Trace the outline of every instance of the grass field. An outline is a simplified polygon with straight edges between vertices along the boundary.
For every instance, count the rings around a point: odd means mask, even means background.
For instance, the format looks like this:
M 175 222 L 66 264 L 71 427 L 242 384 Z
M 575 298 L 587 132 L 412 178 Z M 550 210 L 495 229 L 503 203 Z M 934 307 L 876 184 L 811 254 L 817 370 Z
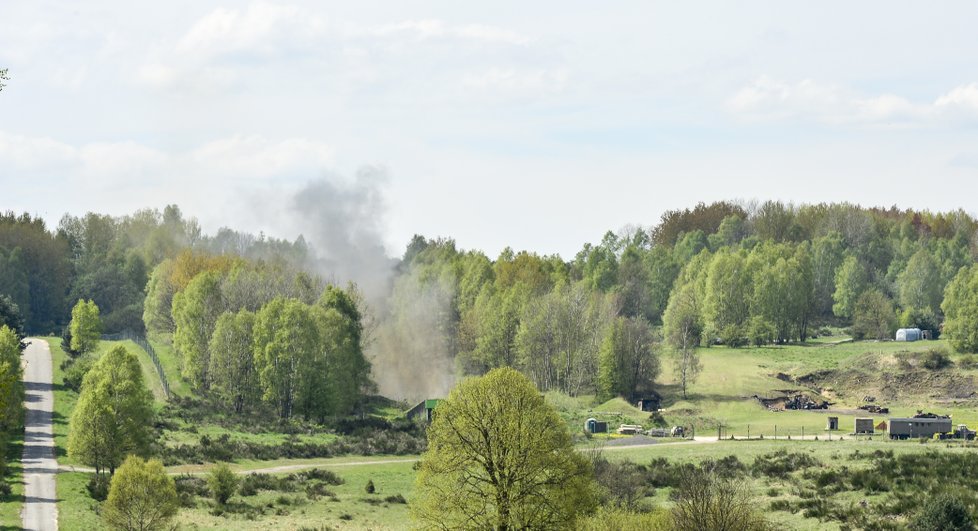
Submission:
M 61 347 L 61 338 L 55 337 L 45 337 L 44 340 L 48 343 L 52 357 L 53 375 L 52 380 L 54 399 L 54 409 L 52 417 L 56 458 L 60 464 L 78 464 L 67 456 L 67 441 L 69 422 L 71 413 L 77 400 L 77 393 L 64 386 L 64 370 L 60 367 L 69 358 Z M 100 348 L 105 348 L 107 342 L 102 342 Z
M 183 377 L 180 370 L 180 360 L 177 354 L 173 348 L 171 339 L 166 336 L 158 336 L 152 333 L 147 339 L 156 353 L 168 381 L 171 393 L 177 396 L 184 397 L 192 397 L 194 394 L 188 383 Z
M 771 397 L 790 392 L 809 392 L 813 390 L 775 377 L 779 373 L 797 377 L 819 371 L 847 368 L 856 361 L 883 359 L 904 352 L 917 352 L 947 346 L 942 340 L 913 343 L 873 342 L 813 343 L 809 344 L 738 349 L 719 347 L 698 349 L 703 369 L 697 380 L 689 386 L 687 399 L 683 399 L 678 385 L 669 370 L 665 370 L 659 380 L 664 393 L 664 415 L 668 423 L 693 426 L 698 434 L 715 433 L 719 425 L 723 425 L 726 433 L 741 435 L 747 434 L 773 436 L 776 427 L 780 436 L 824 433 L 828 415 L 840 417 L 840 433 L 852 432 L 855 417 L 874 417 L 879 421 L 888 416 L 910 416 L 919 409 L 952 415 L 956 422 L 975 424 L 978 418 L 972 402 L 955 403 L 924 393 L 885 404 L 892 412 L 888 415 L 874 415 L 853 410 L 862 403 L 863 389 L 825 389 L 827 397 L 833 404 L 830 410 L 806 410 L 770 411 L 758 402 L 753 396 Z M 968 375 L 974 371 L 960 371 Z
M 5 479 L 11 487 L 11 495 L 0 497 L 0 530 L 8 530 L 21 529 L 21 518 L 20 514 L 24 500 L 23 468 L 21 461 L 23 446 L 23 432 L 8 443 L 6 454 L 6 465 L 7 471 Z
M 903 355 L 945 345 L 941 342 L 900 343 L 854 342 L 831 336 L 808 344 L 738 349 L 718 347 L 698 350 L 704 368 L 684 399 L 670 372 L 670 360 L 665 357 L 658 387 L 664 399 L 661 425 L 693 426 L 698 436 L 715 435 L 722 424 L 724 436 L 751 434 L 753 441 L 690 442 L 604 450 L 609 460 L 629 459 L 641 464 L 663 456 L 671 461 L 694 462 L 734 455 L 744 463 L 783 448 L 812 455 L 830 468 L 855 451 L 892 450 L 897 454 L 935 450 L 978 453 L 978 447 L 943 444 L 857 439 L 847 436 L 857 416 L 887 417 L 852 411 L 861 401 L 862 391 L 857 384 L 843 381 L 826 390 L 795 383 L 795 378 L 820 371 L 857 372 L 897 370 L 894 360 Z M 212 501 L 198 497 L 197 506 L 181 508 L 176 520 L 183 529 L 279 529 L 283 528 L 400 529 L 411 527 L 406 505 L 389 496 L 399 495 L 410 501 L 414 478 L 413 461 L 417 456 L 349 456 L 327 459 L 239 460 L 231 465 L 238 472 L 264 470 L 280 476 L 311 467 L 330 469 L 345 481 L 328 489 L 333 496 L 310 496 L 303 492 L 260 491 L 252 496 L 234 496 L 228 510 L 217 510 Z M 580 434 L 584 419 L 592 416 L 608 420 L 613 428 L 619 423 L 653 424 L 652 417 L 621 398 L 597 404 L 592 396 L 570 397 L 557 393 L 547 393 L 547 401 L 556 408 L 573 433 Z M 283 434 L 171 418 L 175 428 L 164 431 L 162 445 L 194 444 L 204 436 L 213 439 L 226 435 L 238 440 L 263 444 L 281 444 L 288 436 Z M 86 529 L 97 527 L 96 505 L 85 490 L 88 474 L 64 473 L 57 480 L 64 529 Z M 888 402 L 892 416 L 912 415 L 917 409 L 953 414 L 955 422 L 976 423 L 978 415 L 971 400 L 947 401 L 938 393 L 920 393 Z M 64 455 L 70 411 L 77 397 L 64 387 L 60 366 L 65 357 L 58 338 L 48 338 L 55 363 L 55 437 L 61 464 L 76 464 Z M 771 397 L 786 393 L 820 393 L 832 399 L 833 411 L 769 411 L 754 396 Z M 800 500 L 788 480 L 753 479 L 751 485 L 761 508 L 778 500 Z M 152 339 L 173 391 L 177 396 L 192 396 L 191 390 L 179 374 L 177 358 L 165 338 Z M 836 523 L 803 517 L 801 511 L 764 511 L 778 527 L 796 529 L 839 529 Z M 159 386 L 147 354 L 127 342 L 126 346 L 139 353 L 147 383 Z M 172 474 L 203 474 L 211 464 L 169 467 Z M 300 441 L 328 443 L 337 437 L 328 433 L 304 433 L 297 436 Z M 658 506 L 669 506 L 669 488 L 660 488 L 647 501 Z M 828 438 L 825 425 L 827 415 L 839 416 L 842 429 Z M 581 448 L 617 437 L 596 437 L 588 441 L 577 435 Z M 967 377 L 978 372 L 955 366 L 952 374 Z M 379 493 L 367 496 L 363 487 L 372 479 Z M 821 440 L 797 440 L 803 429 L 806 436 L 819 435 Z M 0 507 L 3 523 L 14 509 Z M 103 342 L 101 349 L 112 348 L 114 342 Z M 845 493 L 837 495 L 844 504 L 848 500 Z M 776 428 L 779 440 L 771 440 Z M 153 390 L 158 400 L 162 390 Z M 879 385 L 875 379 L 866 385 Z
M 263 491 L 254 496 L 235 496 L 228 504 L 236 511 L 215 516 L 214 505 L 210 500 L 199 500 L 197 508 L 181 510 L 177 518 L 181 528 L 190 529 L 250 530 L 293 529 L 404 529 L 410 527 L 407 505 L 386 498 L 398 495 L 409 501 L 414 474 L 411 463 L 391 463 L 365 466 L 337 467 L 319 467 L 332 470 L 344 480 L 344 484 L 328 487 L 335 497 L 321 497 L 313 499 L 303 492 L 283 493 Z M 265 513 L 252 520 L 241 514 L 247 510 L 261 507 Z M 368 481 L 372 481 L 376 489 L 375 494 L 367 494 L 365 490 Z

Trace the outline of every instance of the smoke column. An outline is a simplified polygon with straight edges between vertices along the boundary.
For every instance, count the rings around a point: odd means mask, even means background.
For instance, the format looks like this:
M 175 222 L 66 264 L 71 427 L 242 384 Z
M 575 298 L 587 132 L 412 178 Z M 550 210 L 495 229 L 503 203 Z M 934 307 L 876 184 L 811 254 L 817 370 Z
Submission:
M 284 213 L 296 231 L 302 234 L 312 250 L 311 269 L 333 283 L 355 282 L 364 294 L 368 308 L 366 353 L 373 366 L 373 376 L 382 395 L 396 399 L 415 400 L 446 396 L 455 381 L 454 362 L 450 347 L 452 335 L 450 314 L 454 293 L 450 283 L 441 281 L 422 283 L 411 270 L 395 276 L 398 261 L 388 256 L 383 241 L 387 206 L 384 195 L 384 188 L 389 179 L 385 170 L 374 167 L 365 167 L 358 171 L 352 183 L 333 175 L 311 182 L 295 193 Z

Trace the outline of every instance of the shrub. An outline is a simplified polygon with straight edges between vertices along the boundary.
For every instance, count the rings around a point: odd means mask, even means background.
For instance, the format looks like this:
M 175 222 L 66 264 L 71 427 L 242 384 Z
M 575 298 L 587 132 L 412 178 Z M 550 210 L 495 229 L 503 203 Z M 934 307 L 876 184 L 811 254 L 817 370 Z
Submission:
M 307 480 L 317 480 L 332 485 L 341 485 L 346 482 L 333 472 L 329 470 L 314 468 L 296 474 L 295 477 Z
M 102 508 L 102 518 L 109 528 L 126 530 L 159 529 L 167 528 L 170 520 L 177 512 L 178 498 L 174 480 L 167 475 L 161 462 L 157 460 L 146 461 L 131 455 L 116 472 L 112 479 L 108 497 Z
M 368 494 L 374 494 L 376 490 L 373 482 L 371 478 L 367 483 L 365 487 L 365 492 Z
M 81 383 L 86 373 L 90 370 L 97 360 L 95 355 L 89 353 L 73 359 L 69 358 L 64 361 L 61 366 L 64 371 L 64 386 L 76 392 L 80 392 Z
M 974 355 L 964 355 L 959 359 L 958 364 L 961 368 L 966 369 L 974 369 L 978 368 L 978 356 Z
M 89 480 L 86 486 L 86 489 L 92 499 L 99 501 L 104 501 L 108 495 L 110 483 L 110 477 L 102 474 L 94 474 Z
M 975 527 L 974 522 L 969 513 L 967 508 L 960 499 L 947 495 L 940 495 L 929 499 L 924 505 L 922 510 L 912 519 L 909 528 L 913 531 L 942 531 L 946 530 L 963 531 L 973 531 Z
M 942 349 L 931 349 L 924 354 L 922 364 L 923 367 L 929 370 L 938 370 L 943 369 L 951 365 L 951 361 L 946 351 Z
M 769 526 L 762 516 L 756 512 L 752 497 L 745 482 L 722 478 L 714 474 L 702 470 L 686 469 L 683 475 L 676 502 L 672 510 L 673 523 L 678 530 L 692 529 L 738 531 L 766 530 Z
M 776 331 L 774 326 L 764 318 L 759 316 L 755 316 L 750 320 L 748 328 L 748 336 L 750 343 L 756 346 L 762 346 L 773 342 L 776 335 Z
M 643 467 L 629 461 L 611 462 L 600 455 L 591 460 L 596 481 L 603 489 L 605 493 L 605 503 L 612 506 L 634 509 L 640 500 L 654 494 L 654 487 L 646 486 L 646 480 Z
M 747 344 L 747 338 L 741 326 L 735 325 L 728 325 L 721 330 L 720 337 L 722 343 L 732 348 L 740 347 Z
M 236 474 L 229 468 L 227 464 L 221 463 L 212 469 L 208 476 L 207 482 L 212 496 L 218 504 L 224 506 L 231 497 L 237 491 L 240 481 Z
M 751 468 L 754 475 L 760 475 L 784 479 L 791 473 L 806 468 L 817 466 L 820 464 L 816 459 L 809 455 L 797 452 L 790 453 L 783 449 L 776 452 L 760 456 L 756 458 Z
M 600 507 L 596 512 L 578 520 L 575 527 L 579 531 L 608 531 L 631 530 L 665 531 L 673 529 L 670 513 L 666 511 L 644 512 L 631 511 L 623 508 Z
M 384 501 L 388 503 L 395 504 L 407 504 L 406 499 L 400 494 L 395 494 L 397 495 L 387 496 Z

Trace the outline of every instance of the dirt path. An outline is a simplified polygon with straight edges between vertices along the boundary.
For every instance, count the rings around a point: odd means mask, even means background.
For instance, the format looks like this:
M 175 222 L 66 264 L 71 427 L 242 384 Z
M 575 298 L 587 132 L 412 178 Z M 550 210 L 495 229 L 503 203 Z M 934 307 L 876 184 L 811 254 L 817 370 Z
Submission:
M 25 406 L 26 410 L 24 444 L 22 459 L 25 488 L 24 493 L 25 499 L 22 511 L 22 523 L 25 530 L 37 531 L 58 530 L 55 479 L 58 467 L 54 452 L 52 428 L 53 395 L 52 382 L 52 360 L 48 344 L 42 340 L 30 339 L 28 348 L 24 351 L 24 362 Z

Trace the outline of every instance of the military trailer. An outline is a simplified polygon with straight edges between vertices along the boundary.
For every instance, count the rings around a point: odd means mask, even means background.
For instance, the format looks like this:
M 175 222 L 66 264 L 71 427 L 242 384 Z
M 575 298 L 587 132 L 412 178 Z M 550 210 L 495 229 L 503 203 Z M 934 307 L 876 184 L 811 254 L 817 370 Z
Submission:
M 891 439 L 931 438 L 936 434 L 944 435 L 949 433 L 953 430 L 951 417 L 947 416 L 941 416 L 933 415 L 908 418 L 889 418 L 888 434 Z
M 623 424 L 617 429 L 617 433 L 623 435 L 634 435 L 643 433 L 643 427 L 640 425 L 633 425 Z
M 874 434 L 874 422 L 872 418 L 855 418 L 855 425 L 854 434 Z

